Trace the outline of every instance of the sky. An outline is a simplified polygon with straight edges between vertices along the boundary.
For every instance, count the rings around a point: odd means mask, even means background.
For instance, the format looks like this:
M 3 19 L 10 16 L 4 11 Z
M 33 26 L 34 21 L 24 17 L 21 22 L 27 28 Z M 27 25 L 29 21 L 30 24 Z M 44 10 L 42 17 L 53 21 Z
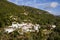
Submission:
M 9 1 L 16 4 L 17 5 L 21 5 L 33 7 L 47 11 L 51 13 L 52 14 L 56 15 L 60 15 L 60 0 L 7 0 Z

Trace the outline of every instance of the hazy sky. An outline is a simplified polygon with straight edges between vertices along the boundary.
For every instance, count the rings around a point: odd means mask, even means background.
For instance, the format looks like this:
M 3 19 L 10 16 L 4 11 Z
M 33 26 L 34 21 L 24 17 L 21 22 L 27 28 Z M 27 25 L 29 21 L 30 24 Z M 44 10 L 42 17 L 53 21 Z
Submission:
M 53 14 L 56 15 L 60 15 L 60 0 L 7 0 L 14 3 L 18 5 L 22 5 L 34 7 L 40 9 L 48 11 Z

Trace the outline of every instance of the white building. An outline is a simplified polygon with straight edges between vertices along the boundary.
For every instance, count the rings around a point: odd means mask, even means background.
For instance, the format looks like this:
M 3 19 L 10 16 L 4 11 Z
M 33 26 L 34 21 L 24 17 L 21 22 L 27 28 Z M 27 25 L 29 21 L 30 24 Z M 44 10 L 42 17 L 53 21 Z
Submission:
M 28 32 L 39 31 L 40 25 L 39 24 L 35 24 L 35 25 L 31 23 L 24 23 L 24 22 L 20 24 L 15 22 L 14 23 L 13 21 L 11 26 L 8 27 L 10 28 L 6 28 L 5 31 L 9 33 L 12 32 L 17 29 L 20 28 L 24 31 L 22 32 Z M 31 28 L 35 27 L 34 28 L 34 29 Z
M 5 32 L 11 33 L 12 32 L 16 30 L 12 28 L 5 28 L 5 30 L 4 28 Z
M 39 24 L 35 24 L 37 25 L 34 25 L 34 29 L 38 32 L 39 32 L 40 25 Z
M 56 26 L 57 25 L 52 25 L 52 28 L 55 28 Z

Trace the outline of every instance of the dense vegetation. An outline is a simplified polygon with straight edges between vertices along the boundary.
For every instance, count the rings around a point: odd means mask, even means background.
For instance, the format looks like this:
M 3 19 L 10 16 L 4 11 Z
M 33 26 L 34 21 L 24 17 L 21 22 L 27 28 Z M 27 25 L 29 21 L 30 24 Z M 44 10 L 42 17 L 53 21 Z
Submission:
M 9 2 L 5 0 L 0 0 L 0 40 L 60 40 L 60 17 L 55 16 L 51 14 L 50 13 L 43 10 L 38 9 L 26 6 L 19 6 L 10 2 Z M 9 34 L 8 33 L 4 33 L 4 29 L 3 28 L 7 27 L 12 24 L 13 21 L 20 22 L 18 23 L 25 22 L 30 22 L 34 24 L 36 24 L 34 23 L 38 24 L 42 26 L 42 28 L 38 30 L 40 30 L 37 34 L 37 32 L 32 33 L 34 32 L 30 32 L 23 34 L 25 35 L 20 35 L 17 31 L 17 30 Z M 55 29 L 51 30 L 47 27 L 50 25 L 56 25 L 57 27 Z M 46 31 L 50 33 L 45 35 L 44 33 L 41 33 L 44 31 L 41 31 L 45 29 L 49 30 L 48 31 Z M 28 21 L 23 21 L 26 20 Z M 52 31 L 52 32 L 51 33 L 51 31 Z

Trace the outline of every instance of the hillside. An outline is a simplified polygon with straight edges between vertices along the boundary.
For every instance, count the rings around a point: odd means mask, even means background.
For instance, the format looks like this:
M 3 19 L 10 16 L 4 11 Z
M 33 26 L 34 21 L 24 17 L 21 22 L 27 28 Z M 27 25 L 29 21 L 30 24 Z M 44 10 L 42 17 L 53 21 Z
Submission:
M 60 17 L 57 17 L 49 13 L 49 12 L 40 9 L 34 8 L 33 7 L 29 7 L 29 6 L 22 6 L 21 5 L 19 6 L 13 3 L 9 2 L 5 0 L 0 0 L 0 40 L 53 40 L 53 39 L 55 40 L 58 39 L 59 40 L 60 39 L 60 35 L 59 35 L 60 34 L 59 32 L 60 32 L 60 29 L 59 28 L 60 28 Z M 4 32 L 5 30 L 3 30 L 10 27 L 14 27 L 13 25 L 15 25 L 14 22 L 16 23 L 16 25 L 19 24 L 18 26 L 20 26 L 21 28 L 13 28 L 15 31 L 11 32 L 12 33 Z M 25 26 L 29 27 L 30 26 L 31 29 L 28 30 L 34 30 L 34 32 L 28 32 L 26 33 L 26 32 L 24 32 L 25 30 L 23 32 L 25 33 L 23 35 L 21 34 L 22 33 L 21 30 L 25 28 Z M 31 28 L 31 25 L 32 25 L 32 28 Z M 37 27 L 38 29 L 36 29 Z M 38 25 L 39 25 L 39 28 Z M 55 39 L 56 36 L 56 39 Z M 57 27 L 55 28 L 55 27 Z M 35 30 L 37 30 L 35 31 Z M 37 31 L 39 31 L 37 32 Z M 53 35 L 55 35 L 53 36 Z M 12 23 L 13 23 L 13 24 Z M 25 25 L 26 24 L 26 25 Z M 22 25 L 22 26 L 21 25 Z M 24 25 L 25 25 L 25 26 Z M 17 26 L 16 26 L 17 27 Z M 23 27 L 23 28 L 22 27 Z M 22 28 L 22 29 L 21 29 Z M 35 29 L 34 28 L 35 28 Z M 9 30 L 9 29 L 8 29 Z M 27 30 L 27 29 L 26 29 Z M 53 37 L 53 38 L 52 37 Z
M 35 23 L 42 24 L 43 23 L 44 25 L 43 21 L 49 23 L 48 21 L 51 20 L 49 21 L 54 21 L 55 20 L 53 15 L 52 15 L 45 11 L 34 8 L 25 6 L 19 6 L 9 2 L 5 1 L 0 1 L 0 17 L 1 23 L 0 24 L 3 24 L 1 25 L 0 25 L 1 27 L 6 25 L 10 25 L 12 22 L 13 21 L 23 22 L 25 20 L 30 20 L 30 22 Z M 12 19 L 14 18 L 18 19 L 16 20 Z M 11 16 L 12 16 L 12 18 L 8 18 Z M 38 19 L 38 20 L 37 21 L 37 19 Z

